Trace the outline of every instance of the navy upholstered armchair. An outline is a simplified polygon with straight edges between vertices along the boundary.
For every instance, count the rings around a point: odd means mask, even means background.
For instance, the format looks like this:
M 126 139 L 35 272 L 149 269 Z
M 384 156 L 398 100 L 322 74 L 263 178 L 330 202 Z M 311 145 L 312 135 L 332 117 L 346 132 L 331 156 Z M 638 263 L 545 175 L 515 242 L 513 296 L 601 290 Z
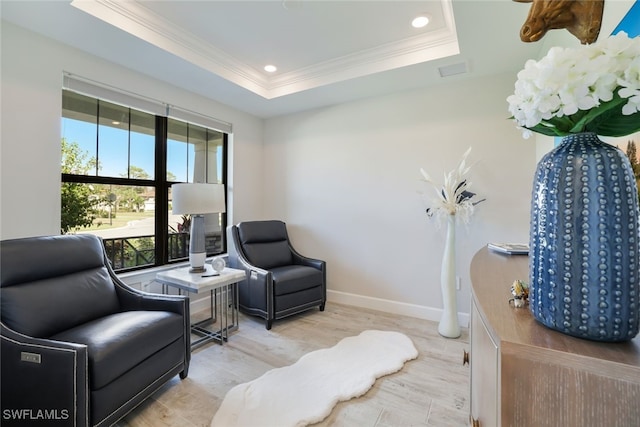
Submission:
M 246 279 L 239 283 L 239 309 L 247 314 L 259 316 L 265 319 L 267 329 L 271 329 L 273 321 L 316 307 L 323 312 L 326 300 L 326 262 L 301 255 L 293 248 L 289 239 L 285 223 L 278 220 L 242 222 L 228 227 L 228 243 L 229 263 L 231 267 L 246 270 Z
M 0 283 L 1 391 L 2 425 L 35 425 L 106 426 L 114 423 L 142 402 L 171 378 L 178 374 L 183 378 L 187 377 L 190 359 L 189 302 L 188 297 L 147 294 L 128 287 L 117 278 L 106 258 L 102 241 L 94 235 L 67 235 L 6 240 L 0 242 Z

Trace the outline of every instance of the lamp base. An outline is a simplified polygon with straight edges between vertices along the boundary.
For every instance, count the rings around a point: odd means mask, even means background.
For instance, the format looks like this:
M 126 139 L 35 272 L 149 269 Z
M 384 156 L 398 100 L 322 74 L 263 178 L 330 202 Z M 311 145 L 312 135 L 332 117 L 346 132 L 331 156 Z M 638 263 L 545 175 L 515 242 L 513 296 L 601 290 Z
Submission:
M 206 258 L 205 241 L 204 220 L 204 216 L 200 214 L 195 214 L 191 216 L 191 229 L 189 251 L 189 255 L 190 273 L 201 273 L 205 271 L 205 262 Z
M 194 253 L 193 252 L 189 254 L 190 273 L 201 273 L 206 271 L 205 263 L 206 259 L 206 252 L 202 252 Z

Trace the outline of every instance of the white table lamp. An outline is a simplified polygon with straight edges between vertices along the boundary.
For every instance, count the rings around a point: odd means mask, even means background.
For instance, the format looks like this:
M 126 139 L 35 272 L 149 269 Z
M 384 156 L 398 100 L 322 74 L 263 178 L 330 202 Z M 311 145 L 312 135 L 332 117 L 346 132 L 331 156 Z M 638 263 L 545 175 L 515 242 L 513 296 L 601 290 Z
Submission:
M 189 252 L 190 272 L 205 272 L 205 266 L 206 254 L 205 243 L 204 214 L 215 213 L 221 213 L 226 212 L 224 188 L 224 184 L 190 183 L 182 183 L 172 185 L 172 212 L 175 214 L 191 214 L 191 226 Z

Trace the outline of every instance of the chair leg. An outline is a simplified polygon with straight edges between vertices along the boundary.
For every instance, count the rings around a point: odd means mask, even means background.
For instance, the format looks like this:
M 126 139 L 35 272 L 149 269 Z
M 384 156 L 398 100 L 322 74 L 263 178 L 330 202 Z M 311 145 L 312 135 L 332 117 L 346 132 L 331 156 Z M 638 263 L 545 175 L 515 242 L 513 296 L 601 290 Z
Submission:
M 272 324 L 273 320 L 271 319 L 266 319 L 266 328 L 267 330 L 271 330 L 272 326 Z
M 324 303 L 320 305 L 319 309 L 321 312 L 325 310 L 325 303 Z
M 188 374 L 188 368 L 185 368 L 181 373 L 180 371 L 179 376 L 181 380 L 183 380 L 187 378 Z

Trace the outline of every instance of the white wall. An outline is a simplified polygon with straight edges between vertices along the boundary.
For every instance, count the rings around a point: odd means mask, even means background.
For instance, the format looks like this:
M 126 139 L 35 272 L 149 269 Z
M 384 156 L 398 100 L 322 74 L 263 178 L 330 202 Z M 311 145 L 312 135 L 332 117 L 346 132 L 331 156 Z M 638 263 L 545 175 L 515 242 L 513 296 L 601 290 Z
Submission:
M 455 168 L 465 150 L 472 145 L 471 160 L 479 162 L 473 167 L 471 190 L 488 199 L 480 204 L 468 229 L 461 224 L 458 229 L 458 274 L 462 279 L 462 290 L 458 293 L 459 311 L 468 313 L 470 301 L 468 269 L 472 255 L 489 241 L 528 241 L 529 203 L 535 160 L 535 141 L 525 141 L 508 117 L 506 98 L 513 89 L 514 75 L 503 75 L 464 83 L 452 83 L 439 87 L 356 102 L 268 120 L 265 124 L 265 194 L 265 217 L 281 218 L 288 223 L 293 241 L 301 252 L 327 260 L 330 299 L 438 320 L 441 307 L 440 270 L 445 230 L 426 217 L 419 189 L 428 189 L 419 179 L 421 166 L 439 180 L 443 172 Z M 505 299 L 508 294 L 509 282 L 505 287 Z
M 3 21 L 2 30 L 2 106 L 0 152 L 0 239 L 59 233 L 60 131 L 62 71 L 66 71 L 234 123 L 230 164 L 232 168 L 230 211 L 232 222 L 260 218 L 281 218 L 289 224 L 291 235 L 301 252 L 328 260 L 330 299 L 438 320 L 441 303 L 439 277 L 444 231 L 427 219 L 418 189 L 427 189 L 420 183 L 419 167 L 423 167 L 435 176 L 454 167 L 467 147 L 474 146 L 471 158 L 479 161 L 472 171 L 472 190 L 489 199 L 480 205 L 468 231 L 461 225 L 458 234 L 458 273 L 462 279 L 462 290 L 458 293 L 460 312 L 469 312 L 469 287 L 468 266 L 475 251 L 490 241 L 527 241 L 530 189 L 535 160 L 535 145 L 525 140 L 507 119 L 506 98 L 513 88 L 514 76 L 501 76 L 352 103 L 264 121 L 34 34 Z
M 229 165 L 231 169 L 229 221 L 238 221 L 259 214 L 262 208 L 262 120 L 108 62 L 56 42 L 3 21 L 1 31 L 1 83 L 2 87 L 0 149 L 0 238 L 5 239 L 41 235 L 60 234 L 60 154 L 61 90 L 64 71 L 217 118 L 234 124 L 234 132 L 231 138 L 231 154 Z

